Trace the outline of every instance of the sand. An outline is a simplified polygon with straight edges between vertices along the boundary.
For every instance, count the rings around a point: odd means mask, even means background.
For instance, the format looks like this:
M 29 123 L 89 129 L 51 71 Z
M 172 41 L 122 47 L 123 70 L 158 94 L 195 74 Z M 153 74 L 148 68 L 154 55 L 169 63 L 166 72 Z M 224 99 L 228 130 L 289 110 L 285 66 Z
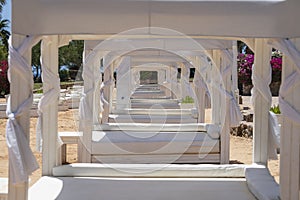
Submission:
M 252 164 L 252 151 L 253 147 L 252 143 L 252 139 L 233 136 L 231 136 L 230 141 L 230 159 L 231 163 L 237 163 Z M 0 119 L 0 145 L 1 149 L 0 154 L 0 177 L 8 177 L 8 153 L 6 145 L 5 137 L 5 133 L 6 119 Z M 64 112 L 59 112 L 58 131 L 77 131 L 77 126 L 75 122 L 74 117 L 79 110 L 71 110 Z M 41 154 L 35 150 L 35 133 L 37 118 L 31 118 L 30 133 L 30 141 L 31 147 L 41 167 Z M 73 163 L 77 161 L 77 150 L 76 145 L 68 145 L 67 154 L 67 162 Z M 275 177 L 276 181 L 279 181 L 279 160 L 275 161 L 269 161 L 269 167 L 272 175 Z M 38 169 L 30 178 L 30 185 L 36 182 L 41 176 L 41 169 Z

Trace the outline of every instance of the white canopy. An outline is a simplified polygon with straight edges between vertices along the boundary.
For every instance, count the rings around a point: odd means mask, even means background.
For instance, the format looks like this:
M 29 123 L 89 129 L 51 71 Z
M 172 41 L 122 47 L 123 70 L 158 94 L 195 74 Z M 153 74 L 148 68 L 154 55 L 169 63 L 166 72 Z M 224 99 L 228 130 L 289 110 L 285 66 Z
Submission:
M 186 1 L 180 0 L 173 1 L 167 0 L 87 0 L 14 0 L 12 3 L 12 32 L 25 35 L 72 34 L 115 34 L 130 29 L 140 27 L 161 27 L 173 29 L 188 35 L 209 36 L 215 36 L 254 37 L 279 37 L 283 38 L 300 37 L 300 26 L 295 26 L 295 20 L 300 18 L 300 1 L 296 0 L 258 0 L 231 0 L 233 1 L 199 0 Z

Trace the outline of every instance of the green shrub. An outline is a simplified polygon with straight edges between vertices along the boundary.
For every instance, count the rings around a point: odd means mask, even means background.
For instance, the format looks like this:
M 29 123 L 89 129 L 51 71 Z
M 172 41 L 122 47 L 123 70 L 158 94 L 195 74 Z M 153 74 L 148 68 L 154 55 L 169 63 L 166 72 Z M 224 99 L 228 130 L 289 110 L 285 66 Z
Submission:
M 194 99 L 192 97 L 188 96 L 186 96 L 182 101 L 183 104 L 194 103 Z
M 280 110 L 279 105 L 275 105 L 271 107 L 270 110 L 271 111 L 276 114 L 281 114 Z

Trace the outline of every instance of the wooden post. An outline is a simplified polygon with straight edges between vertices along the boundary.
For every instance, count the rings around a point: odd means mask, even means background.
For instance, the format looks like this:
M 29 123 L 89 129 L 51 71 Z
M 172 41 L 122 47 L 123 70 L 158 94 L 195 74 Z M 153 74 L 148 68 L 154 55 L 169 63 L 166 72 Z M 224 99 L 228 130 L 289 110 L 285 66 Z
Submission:
M 10 81 L 10 99 L 11 107 L 12 111 L 16 110 L 21 103 L 29 97 L 32 92 L 32 88 L 26 91 L 23 86 L 25 84 L 23 80 L 17 72 L 16 74 L 12 67 L 10 71 L 12 75 Z M 28 199 L 28 182 L 23 183 L 15 185 L 12 182 L 13 172 L 11 168 L 12 164 L 9 160 L 9 183 L 8 196 L 8 200 L 24 200 Z M 21 116 L 17 120 L 23 130 L 29 142 L 30 140 L 30 133 L 29 129 L 30 125 L 30 115 L 28 110 Z M 18 49 L 26 37 L 15 34 L 12 34 L 12 44 L 15 49 Z M 23 57 L 27 63 L 31 63 L 31 49 L 28 49 L 24 55 L 23 53 Z M 31 79 L 27 81 L 32 81 Z
M 173 65 L 170 69 L 171 81 L 171 91 L 172 97 L 173 99 L 177 99 L 179 98 L 178 89 L 177 76 L 178 72 L 176 67 L 174 66 Z
M 45 108 L 44 107 L 42 118 L 42 125 L 41 129 L 43 134 L 43 154 L 42 163 L 43 161 L 42 175 L 52 176 L 52 168 L 58 165 L 56 157 L 58 155 L 57 150 L 58 124 L 58 108 L 59 92 L 58 94 L 57 101 Z M 58 75 L 58 36 L 50 36 L 42 41 L 41 48 L 41 57 L 43 65 L 42 68 L 47 68 L 51 72 Z M 45 82 L 43 84 L 43 92 L 44 94 L 51 90 L 53 84 Z M 59 84 L 58 82 L 54 84 Z
M 168 84 L 165 84 L 166 97 L 169 98 L 171 98 L 171 81 L 170 83 L 171 79 L 171 68 L 169 65 L 166 69 L 166 78 L 167 82 L 166 83 Z
M 104 107 L 104 111 L 102 113 L 102 124 L 108 123 L 109 117 L 109 115 L 111 111 L 111 104 L 112 98 L 111 100 L 112 87 L 109 82 L 113 81 L 113 66 L 112 62 L 111 64 L 105 63 L 109 60 L 105 59 L 104 60 L 104 83 L 107 84 L 104 88 L 104 97 L 106 100 L 108 104 L 104 104 L 103 109 Z
M 282 135 L 281 134 L 280 161 L 280 187 L 281 199 L 290 200 L 299 199 L 299 186 L 300 176 L 299 167 L 300 159 L 299 161 L 300 153 L 300 147 L 299 143 L 300 137 L 299 135 L 300 125 L 283 116 L 283 121 L 281 129 Z M 300 111 L 300 104 L 299 97 L 300 95 L 299 84 L 292 86 L 290 91 L 287 95 L 283 97 L 294 109 Z M 297 67 L 292 60 L 285 56 L 283 56 L 282 79 L 282 84 L 291 74 L 295 73 Z M 291 39 L 297 49 L 300 50 L 300 39 Z
M 271 49 L 266 43 L 265 39 L 255 39 L 255 57 L 254 64 L 252 72 L 252 77 L 256 77 L 258 78 L 253 80 L 254 89 L 258 89 L 256 90 L 257 95 L 253 97 L 254 106 L 254 127 L 253 140 L 254 144 L 253 153 L 253 159 L 254 163 L 258 163 L 262 164 L 267 165 L 268 157 L 268 143 L 269 125 L 268 127 L 269 121 L 269 111 L 271 104 L 271 94 L 265 94 L 264 93 L 265 97 L 259 92 L 265 88 L 257 88 L 263 85 L 269 90 L 269 86 L 271 79 L 270 80 L 271 72 L 270 61 L 271 53 Z M 266 82 L 262 84 L 257 84 L 257 79 L 258 79 Z
M 200 71 L 201 65 L 203 65 L 203 62 L 198 56 L 194 58 L 195 68 L 196 68 L 194 78 L 194 84 L 196 100 L 198 112 L 198 123 L 204 123 L 205 121 L 205 96 L 206 92 L 204 88 L 196 85 L 197 83 L 198 85 L 197 80 L 202 80 L 203 82 L 203 77 L 201 76 Z
M 94 62 L 92 63 L 93 67 L 94 75 L 93 81 L 94 79 L 94 88 L 95 86 L 93 97 L 94 97 L 93 102 L 93 124 L 98 124 L 101 122 L 100 117 L 100 89 L 102 82 L 102 74 L 100 71 L 100 63 L 101 55 L 99 56 L 94 58 Z
M 88 58 L 88 56 L 91 51 L 92 50 L 87 49 L 86 45 L 84 45 L 83 60 L 83 71 L 84 89 L 86 104 L 89 104 L 88 108 L 92 109 L 94 97 L 94 93 L 89 91 L 94 87 L 94 81 L 92 77 L 94 77 L 95 73 L 94 72 L 94 68 L 93 64 L 95 64 L 94 59 L 93 61 L 89 60 L 89 61 L 86 59 L 91 59 L 93 58 Z M 90 154 L 92 135 L 92 124 L 93 118 L 94 117 L 90 116 L 92 118 L 88 119 L 82 119 L 80 118 L 83 134 L 83 135 L 80 141 L 79 139 L 78 148 L 78 161 L 81 162 L 85 162 L 90 163 L 91 161 L 91 152 Z M 93 111 L 91 109 L 90 111 L 85 111 L 90 114 L 93 115 Z
M 117 69 L 117 87 L 116 85 L 117 93 L 117 98 L 116 109 L 119 110 L 120 110 L 131 107 L 130 106 L 130 101 L 131 89 L 130 87 L 132 83 L 131 79 L 130 64 L 130 57 L 126 56 L 126 58 L 125 56 Z
M 238 81 L 237 64 L 238 49 L 237 48 L 237 41 L 233 41 L 232 52 L 233 50 L 233 56 L 232 73 L 232 91 L 236 99 L 236 102 L 239 103 L 239 96 Z
M 226 98 L 226 103 L 225 118 L 222 130 L 221 131 L 221 163 L 223 164 L 227 164 L 229 163 L 230 155 L 230 151 L 229 153 L 230 147 L 230 120 L 231 122 L 230 115 L 230 106 L 231 100 L 227 95 Z M 227 71 L 226 67 L 227 67 L 228 64 L 232 68 L 232 64 L 233 60 L 228 60 L 225 56 L 227 55 L 223 55 L 224 57 L 221 57 L 221 67 L 220 69 L 223 81 L 224 87 L 227 93 L 231 94 L 232 92 L 232 69 Z
M 187 85 L 186 83 L 190 84 L 189 83 L 189 77 L 190 71 L 188 67 L 184 63 L 180 63 L 181 71 L 181 99 L 183 99 L 187 96 L 189 96 L 188 92 L 189 88 L 185 88 L 187 87 Z M 188 86 L 189 87 L 189 84 Z
M 212 90 L 211 94 L 212 118 L 212 123 L 215 124 L 221 124 L 221 116 L 220 112 L 221 98 L 220 92 L 217 88 L 213 87 Z M 220 54 L 219 50 L 213 50 L 212 53 L 212 58 L 215 65 L 215 67 L 213 67 L 211 72 L 210 73 L 211 76 L 218 75 L 220 74 L 220 69 L 221 63 Z M 221 84 L 221 80 L 219 79 L 215 79 L 213 84 L 217 87 Z

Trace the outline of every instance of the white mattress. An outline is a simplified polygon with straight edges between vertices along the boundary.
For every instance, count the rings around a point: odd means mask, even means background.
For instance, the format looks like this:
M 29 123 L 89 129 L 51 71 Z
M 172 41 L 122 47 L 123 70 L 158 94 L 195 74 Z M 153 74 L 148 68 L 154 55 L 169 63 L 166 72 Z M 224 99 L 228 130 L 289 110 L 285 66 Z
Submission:
M 247 187 L 246 180 L 243 178 L 222 178 L 166 178 L 118 178 L 68 177 L 42 177 L 39 181 L 32 186 L 29 191 L 29 200 L 51 200 L 55 199 L 60 200 L 81 200 L 85 199 L 92 200 L 174 200 L 234 200 L 255 200 L 255 198 L 249 191 Z

